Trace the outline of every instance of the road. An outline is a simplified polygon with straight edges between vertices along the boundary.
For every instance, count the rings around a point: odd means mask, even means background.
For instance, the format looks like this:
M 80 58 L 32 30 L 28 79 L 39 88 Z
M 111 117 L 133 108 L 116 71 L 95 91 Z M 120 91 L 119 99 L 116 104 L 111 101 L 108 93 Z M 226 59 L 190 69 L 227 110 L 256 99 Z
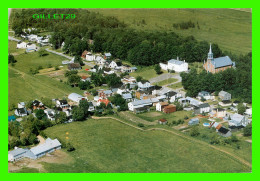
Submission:
M 62 56 L 66 58 L 71 60 L 73 57 L 66 55 L 62 53 L 57 52 L 52 50 L 49 50 L 48 48 L 44 49 L 49 52 L 53 53 L 57 55 Z

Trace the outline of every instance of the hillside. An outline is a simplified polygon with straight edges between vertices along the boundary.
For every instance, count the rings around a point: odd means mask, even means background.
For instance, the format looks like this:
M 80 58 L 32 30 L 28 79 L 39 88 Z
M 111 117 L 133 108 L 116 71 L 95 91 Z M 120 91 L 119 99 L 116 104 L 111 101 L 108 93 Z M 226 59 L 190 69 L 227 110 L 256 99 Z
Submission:
M 89 9 L 89 11 L 93 11 L 98 12 L 106 16 L 114 16 L 125 23 L 129 25 L 129 26 L 138 30 L 155 31 L 162 31 L 160 30 L 173 31 L 181 35 L 188 36 L 193 35 L 196 39 L 200 40 L 204 40 L 210 42 L 218 44 L 222 50 L 226 50 L 238 54 L 242 54 L 250 52 L 252 49 L 252 40 L 251 42 L 252 34 L 252 20 L 251 13 L 247 11 L 240 11 L 236 9 L 111 9 Z M 183 30 L 173 28 L 173 23 L 178 23 L 190 21 L 190 20 L 195 24 L 195 28 Z M 197 22 L 198 22 L 199 28 L 198 30 Z

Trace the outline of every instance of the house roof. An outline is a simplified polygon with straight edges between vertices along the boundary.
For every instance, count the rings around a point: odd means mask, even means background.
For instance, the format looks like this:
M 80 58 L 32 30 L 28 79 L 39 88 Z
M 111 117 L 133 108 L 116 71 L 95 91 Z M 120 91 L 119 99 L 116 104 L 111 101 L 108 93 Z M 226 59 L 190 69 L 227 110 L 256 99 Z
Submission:
M 135 67 L 131 67 L 132 70 L 137 70 L 137 68 Z
M 210 107 L 211 106 L 207 103 L 204 103 L 202 104 L 201 104 L 195 107 L 202 108 Z
M 215 128 L 218 130 L 222 127 L 221 123 L 220 125 L 219 123 Z
M 227 92 L 222 90 L 222 91 L 219 92 L 219 96 L 225 96 L 227 94 L 231 94 Z
M 218 128 L 218 132 L 223 133 L 221 134 L 225 134 L 229 132 L 230 131 L 226 128 L 222 127 L 219 129 Z
M 158 120 L 161 122 L 167 122 L 167 120 L 163 118 Z
M 67 100 L 59 100 L 59 101 L 61 105 L 68 104 Z
M 129 93 L 125 94 L 122 94 L 122 97 L 125 99 L 132 99 L 132 95 Z
M 101 102 L 105 103 L 106 106 L 111 102 L 107 99 L 100 99 L 98 100 L 101 104 Z
M 186 62 L 182 61 L 181 61 L 174 59 L 172 59 L 168 61 L 168 63 L 177 64 L 175 65 L 180 65 Z
M 161 106 L 165 106 L 170 104 L 167 102 L 161 102 L 159 103 Z
M 226 66 L 233 65 L 233 63 L 230 58 L 229 56 L 225 56 L 225 57 L 214 58 L 212 61 L 212 65 L 213 64 L 215 68 L 225 67 Z
M 210 93 L 206 91 L 203 91 L 199 92 L 199 95 L 209 95 Z
M 221 108 L 214 108 L 213 110 L 217 112 L 221 112 L 226 110 L 222 108 Z
M 135 106 L 146 104 L 151 104 L 152 103 L 150 99 L 142 99 L 144 100 L 141 100 L 130 102 Z
M 107 94 L 112 94 L 113 93 L 112 90 L 105 90 L 104 93 Z
M 232 120 L 240 122 L 241 121 L 244 119 L 244 116 L 236 113 L 234 114 L 230 117 L 231 119 Z
M 71 93 L 68 97 L 70 100 L 74 101 L 78 101 L 78 99 L 84 97 L 76 93 Z
M 177 106 L 173 105 L 167 105 L 169 106 L 165 106 L 164 109 L 176 108 L 175 107 Z
M 111 53 L 105 53 L 105 55 L 106 57 L 111 56 Z
M 17 108 L 17 112 L 20 114 L 26 114 L 27 113 L 26 108 Z

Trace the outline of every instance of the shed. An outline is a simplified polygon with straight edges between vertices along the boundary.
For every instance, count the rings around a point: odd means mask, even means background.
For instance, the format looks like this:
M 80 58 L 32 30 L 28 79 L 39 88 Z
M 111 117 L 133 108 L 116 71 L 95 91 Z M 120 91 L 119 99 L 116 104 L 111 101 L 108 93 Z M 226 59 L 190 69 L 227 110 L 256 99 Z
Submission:
M 167 105 L 169 106 L 166 106 L 163 108 L 163 112 L 168 114 L 169 113 L 176 112 L 176 106 L 174 105 Z
M 200 124 L 199 123 L 199 119 L 197 118 L 192 118 L 194 119 L 190 119 L 190 122 L 189 120 L 188 125 L 191 125 L 189 126 L 194 125 Z
M 163 125 L 167 124 L 167 120 L 163 118 L 161 119 L 159 119 L 158 122 L 159 124 L 163 124 Z

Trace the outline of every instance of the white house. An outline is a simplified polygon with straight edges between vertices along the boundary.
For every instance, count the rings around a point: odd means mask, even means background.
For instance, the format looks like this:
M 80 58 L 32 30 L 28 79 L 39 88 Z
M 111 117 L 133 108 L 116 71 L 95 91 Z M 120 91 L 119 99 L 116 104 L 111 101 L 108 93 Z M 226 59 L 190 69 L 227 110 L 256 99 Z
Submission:
M 245 116 L 235 113 L 236 114 L 233 114 L 230 118 L 232 119 L 227 122 L 229 122 L 229 126 L 244 126 L 244 127 L 250 123 L 251 121 Z
M 197 98 L 200 99 L 204 98 L 206 100 L 212 99 L 213 98 L 209 92 L 205 91 L 201 91 L 200 93 L 199 91 Z
M 156 104 L 156 111 L 160 111 L 160 112 L 164 109 L 162 108 L 169 105 L 169 103 L 167 102 L 160 102 Z
M 55 119 L 55 111 L 52 109 L 46 109 L 45 108 L 44 113 L 48 116 L 46 117 L 52 121 L 56 120 Z
M 90 52 L 89 51 L 86 55 L 86 60 L 89 61 L 94 61 L 95 59 L 95 55 L 94 55 Z
M 165 70 L 174 70 L 176 72 L 183 72 L 188 71 L 188 63 L 185 62 L 185 59 L 184 61 L 180 61 L 178 57 L 177 56 L 177 60 L 173 59 L 170 60 L 166 63 L 168 64 L 161 63 L 159 64 L 162 69 Z
M 20 102 L 19 104 L 18 102 L 18 108 L 25 108 L 25 103 L 24 102 Z
M 27 112 L 26 108 L 20 108 L 16 109 L 14 113 L 16 114 L 14 115 L 21 116 L 22 117 L 27 116 Z
M 68 108 L 69 106 L 68 102 L 66 101 L 68 100 L 56 100 L 56 107 L 59 107 L 63 109 L 64 108 Z
M 37 51 L 37 46 L 34 44 L 29 45 L 31 46 L 27 46 L 26 51 L 27 52 Z
M 81 99 L 82 100 L 87 100 L 87 98 L 80 95 L 76 93 L 72 93 L 68 96 L 68 100 L 69 99 L 75 102 L 79 103 Z
M 17 44 L 17 48 L 23 48 L 23 49 L 27 48 L 27 43 L 25 42 L 18 42 Z
M 101 57 L 102 56 L 97 56 L 95 59 L 96 63 L 99 65 L 104 65 L 106 61 L 106 60 Z
M 141 100 L 135 101 L 128 103 L 128 108 L 130 111 L 134 111 L 134 109 L 143 107 L 147 106 L 151 106 L 152 105 L 152 101 L 149 99 L 144 99 L 146 100 Z
M 151 87 L 151 85 L 149 81 L 141 81 L 137 83 L 139 89 L 145 90 Z
M 209 113 L 211 109 L 210 110 L 210 105 L 207 103 L 203 103 L 205 104 L 201 104 L 194 107 L 194 113 L 196 114 Z
M 247 108 L 245 114 L 249 116 L 250 117 L 252 117 L 252 108 L 249 108 L 248 110 Z
M 115 61 L 111 61 L 109 65 L 107 66 L 110 68 L 114 69 L 118 66 L 117 65 Z

